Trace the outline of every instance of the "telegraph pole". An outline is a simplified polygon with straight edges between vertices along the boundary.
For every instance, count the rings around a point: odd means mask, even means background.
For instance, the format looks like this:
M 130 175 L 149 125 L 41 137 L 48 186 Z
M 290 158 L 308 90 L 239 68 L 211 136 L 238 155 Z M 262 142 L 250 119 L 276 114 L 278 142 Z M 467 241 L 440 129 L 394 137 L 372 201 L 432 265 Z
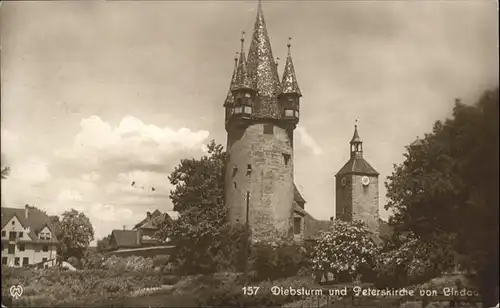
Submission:
M 250 192 L 247 191 L 246 196 L 246 214 L 245 227 L 244 256 L 245 259 L 244 264 L 244 275 L 245 283 L 248 283 L 248 270 L 249 248 L 248 250 L 249 242 L 249 202 Z

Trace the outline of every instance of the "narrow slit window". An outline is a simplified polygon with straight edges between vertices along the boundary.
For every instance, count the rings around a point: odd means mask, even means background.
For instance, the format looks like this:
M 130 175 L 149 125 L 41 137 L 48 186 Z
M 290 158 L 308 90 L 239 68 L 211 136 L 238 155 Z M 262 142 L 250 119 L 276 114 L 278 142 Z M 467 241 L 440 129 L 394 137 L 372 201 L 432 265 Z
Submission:
M 247 167 L 247 174 L 246 172 L 247 176 L 250 176 L 252 171 L 252 167 L 251 164 L 248 164 Z
M 285 165 L 288 165 L 291 155 L 286 153 L 283 153 L 283 154 Z
M 234 189 L 237 189 L 237 183 L 235 182 L 233 182 Z
M 274 133 L 274 129 L 273 131 L 274 126 L 270 124 L 265 124 L 264 127 L 264 134 L 268 134 L 272 135 Z
M 233 169 L 233 176 L 232 174 L 233 178 L 236 174 L 238 169 L 237 166 L 234 166 Z

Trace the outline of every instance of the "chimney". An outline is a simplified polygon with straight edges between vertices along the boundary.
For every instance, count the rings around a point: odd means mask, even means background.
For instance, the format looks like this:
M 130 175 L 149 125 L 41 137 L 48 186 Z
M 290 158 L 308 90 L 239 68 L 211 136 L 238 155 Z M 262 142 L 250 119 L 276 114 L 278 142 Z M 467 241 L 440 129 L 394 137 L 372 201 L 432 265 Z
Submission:
M 136 239 L 137 245 L 141 245 L 141 233 L 142 232 L 138 231 L 136 233 Z
M 147 214 L 147 218 L 148 220 L 151 219 L 151 214 L 152 216 L 151 212 L 148 211 Z
M 29 206 L 27 203 L 25 206 L 25 219 L 28 219 L 29 210 Z
M 124 224 L 123 226 L 123 230 L 126 230 L 126 226 Z

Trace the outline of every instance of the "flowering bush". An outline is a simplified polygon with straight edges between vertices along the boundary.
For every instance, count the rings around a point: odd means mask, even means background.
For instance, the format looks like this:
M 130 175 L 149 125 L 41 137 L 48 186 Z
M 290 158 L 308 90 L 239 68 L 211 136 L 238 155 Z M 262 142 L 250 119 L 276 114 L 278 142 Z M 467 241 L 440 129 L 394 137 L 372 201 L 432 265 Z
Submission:
M 138 256 L 120 257 L 115 256 L 111 256 L 104 261 L 103 266 L 106 269 L 114 270 L 119 271 L 140 271 L 145 270 L 152 269 L 154 264 L 152 258 L 146 258 Z
M 374 268 L 376 263 L 376 257 L 378 253 L 378 247 L 371 239 L 372 234 L 364 225 L 362 221 L 346 222 L 336 220 L 333 225 L 331 230 L 324 232 L 320 237 L 315 247 L 313 247 L 311 255 L 313 266 L 313 271 L 324 274 L 329 273 L 333 274 L 337 278 L 343 274 L 347 274 L 350 278 L 356 275 L 364 275 Z

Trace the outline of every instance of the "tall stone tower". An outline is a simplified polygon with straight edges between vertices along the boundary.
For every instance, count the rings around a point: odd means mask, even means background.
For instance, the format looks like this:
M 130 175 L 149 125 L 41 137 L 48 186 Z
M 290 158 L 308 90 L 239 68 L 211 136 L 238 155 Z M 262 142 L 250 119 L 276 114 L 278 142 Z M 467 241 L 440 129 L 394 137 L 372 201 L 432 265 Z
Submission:
M 247 60 L 244 49 L 244 36 L 241 40 L 241 47 L 228 94 L 224 104 L 226 115 L 225 126 L 227 133 L 227 148 L 228 156 L 225 179 L 225 201 L 228 208 L 230 223 L 244 223 L 248 221 L 252 234 L 252 241 L 261 241 L 293 237 L 293 205 L 294 193 L 293 170 L 293 133 L 299 120 L 299 99 L 302 95 L 298 86 L 290 51 L 290 43 L 282 81 L 279 80 L 277 64 L 274 59 L 261 5 L 259 0 L 257 16 Z
M 379 187 L 378 178 L 379 174 L 363 157 L 363 151 L 362 142 L 357 129 L 357 125 L 355 125 L 354 134 L 350 144 L 350 158 L 347 163 L 343 166 L 335 176 L 336 194 L 336 217 L 344 221 L 361 220 L 374 232 L 378 235 L 379 229 Z

